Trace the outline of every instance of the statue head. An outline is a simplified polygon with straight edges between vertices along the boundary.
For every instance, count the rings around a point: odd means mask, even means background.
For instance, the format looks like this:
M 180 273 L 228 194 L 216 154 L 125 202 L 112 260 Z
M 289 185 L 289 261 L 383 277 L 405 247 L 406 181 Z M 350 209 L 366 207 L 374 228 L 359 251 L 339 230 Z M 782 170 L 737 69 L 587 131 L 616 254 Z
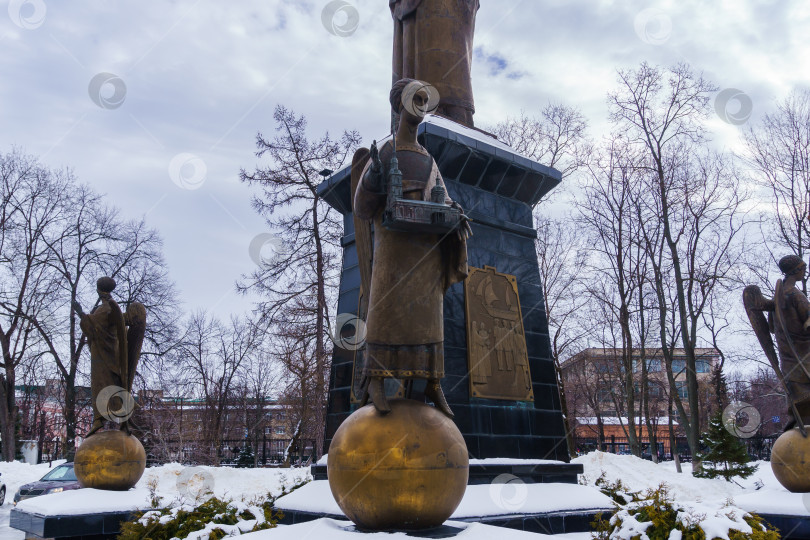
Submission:
M 389 95 L 389 100 L 394 111 L 407 121 L 416 124 L 420 123 L 426 115 L 435 111 L 439 103 L 439 95 L 435 87 L 425 82 L 408 78 L 403 78 L 394 83 Z
M 793 275 L 803 275 L 806 268 L 804 261 L 799 257 L 795 255 L 789 255 L 780 259 L 778 263 L 779 268 L 786 278 Z
M 97 290 L 100 296 L 101 294 L 109 295 L 113 291 L 116 286 L 115 281 L 111 278 L 107 276 L 97 279 Z

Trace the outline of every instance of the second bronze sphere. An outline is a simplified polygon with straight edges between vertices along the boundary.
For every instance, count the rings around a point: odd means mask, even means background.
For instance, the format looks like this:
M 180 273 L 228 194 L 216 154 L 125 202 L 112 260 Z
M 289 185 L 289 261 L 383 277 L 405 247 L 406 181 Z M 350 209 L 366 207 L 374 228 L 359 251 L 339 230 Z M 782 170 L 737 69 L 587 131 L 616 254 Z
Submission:
M 81 487 L 108 490 L 124 491 L 132 488 L 142 476 L 146 465 L 146 456 L 144 448 L 138 439 L 119 430 L 97 432 L 87 438 L 76 452 L 74 460 L 74 469 Z
M 810 436 L 804 438 L 798 428 L 793 428 L 780 436 L 774 444 L 771 453 L 771 464 L 774 474 L 779 482 L 788 490 L 795 493 L 810 493 Z M 810 433 L 810 425 L 808 429 Z

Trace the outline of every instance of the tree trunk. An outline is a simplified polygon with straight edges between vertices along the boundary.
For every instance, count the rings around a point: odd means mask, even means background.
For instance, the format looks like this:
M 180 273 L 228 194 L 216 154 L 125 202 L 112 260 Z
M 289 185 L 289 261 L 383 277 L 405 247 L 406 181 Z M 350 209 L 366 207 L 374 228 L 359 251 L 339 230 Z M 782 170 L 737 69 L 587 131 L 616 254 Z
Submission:
M 14 461 L 16 454 L 16 436 L 15 429 L 17 412 L 16 409 L 13 373 L 9 374 L 7 369 L 7 375 L 0 375 L 0 433 L 2 436 L 2 460 L 8 462 Z M 8 379 L 9 375 L 12 379 Z
M 670 447 L 671 453 L 676 466 L 676 470 L 678 473 L 682 473 L 682 470 L 679 456 L 676 445 L 676 441 L 674 431 L 674 425 L 672 417 L 673 412 L 672 407 L 672 399 L 671 395 L 669 399 L 668 414 L 668 420 Z
M 2 461 L 12 462 L 16 454 L 16 435 L 15 430 L 17 413 L 15 387 L 16 378 L 14 367 L 14 360 L 11 353 L 11 330 L 0 335 L 0 345 L 2 349 L 2 355 L 5 374 L 0 374 L 0 433 L 2 437 Z
M 571 458 L 576 457 L 576 451 L 572 425 L 572 420 L 569 416 L 564 382 L 558 356 L 555 355 L 554 362 L 556 376 L 560 399 L 561 411 L 564 422 L 564 427 L 566 434 L 566 441 L 568 448 L 568 453 Z
M 63 458 L 72 462 L 75 455 L 76 447 L 77 426 L 75 376 L 71 376 L 65 379 L 65 401 L 64 405 L 66 428 L 66 436 L 65 445 L 63 449 Z
M 317 298 L 316 333 L 316 400 L 314 404 L 314 421 L 316 429 L 316 448 L 312 451 L 317 455 L 316 460 L 321 457 L 325 425 L 323 400 L 326 393 L 324 372 L 326 355 L 324 339 L 326 306 L 325 287 L 325 273 L 324 256 L 318 219 L 318 209 L 319 197 L 315 196 L 313 202 L 313 232 L 316 248 Z M 333 332 L 338 332 L 341 330 L 336 328 Z

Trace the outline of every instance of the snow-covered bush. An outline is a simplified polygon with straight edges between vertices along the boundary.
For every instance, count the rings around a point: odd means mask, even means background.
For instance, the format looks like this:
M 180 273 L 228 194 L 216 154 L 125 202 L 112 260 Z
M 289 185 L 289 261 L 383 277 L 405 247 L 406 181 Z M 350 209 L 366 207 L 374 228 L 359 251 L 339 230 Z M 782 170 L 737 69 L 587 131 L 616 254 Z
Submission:
M 119 540 L 133 540 L 147 538 L 158 540 L 169 540 L 173 538 L 208 540 L 218 540 L 228 535 L 236 535 L 275 527 L 278 517 L 269 500 L 260 506 L 252 506 L 241 502 L 229 501 L 222 501 L 214 497 L 196 507 L 181 505 L 171 508 L 148 511 L 133 521 L 124 523 Z
M 607 473 L 603 470 L 599 477 L 595 480 L 594 485 L 603 493 L 612 499 L 616 503 L 620 505 L 626 504 L 631 501 L 636 499 L 638 492 L 633 492 L 618 479 L 615 481 L 610 481 L 607 477 Z M 580 484 L 584 485 L 588 485 L 588 478 L 583 474 L 580 479 Z
M 631 494 L 633 500 L 623 505 L 618 505 L 616 511 L 609 520 L 599 518 L 594 524 L 594 539 L 601 540 L 710 540 L 719 538 L 725 540 L 779 540 L 780 536 L 776 531 L 767 530 L 761 518 L 736 508 L 727 503 L 721 506 L 698 503 L 681 503 L 673 501 L 669 495 L 666 485 L 661 485 L 658 489 L 647 491 L 644 495 Z
M 242 501 L 224 500 L 212 496 L 198 505 L 195 501 L 181 498 L 163 508 L 157 508 L 163 499 L 152 492 L 152 506 L 157 509 L 137 514 L 133 520 L 123 524 L 118 540 L 141 540 L 145 538 L 152 540 L 170 540 L 175 538 L 193 540 L 219 540 L 226 536 L 234 536 L 275 527 L 278 520 L 284 516 L 280 511 L 275 510 L 274 505 L 277 498 L 285 495 L 307 483 L 309 479 L 297 482 L 291 489 L 284 487 L 278 497 L 269 494 Z

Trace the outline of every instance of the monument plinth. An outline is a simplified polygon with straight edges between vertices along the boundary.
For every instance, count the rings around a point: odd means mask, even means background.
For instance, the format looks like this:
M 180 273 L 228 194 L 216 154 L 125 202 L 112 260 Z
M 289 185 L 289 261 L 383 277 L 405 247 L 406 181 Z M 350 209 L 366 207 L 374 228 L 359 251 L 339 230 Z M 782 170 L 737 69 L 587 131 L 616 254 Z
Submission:
M 569 461 L 535 247 L 536 234 L 531 209 L 562 180 L 560 172 L 520 155 L 495 138 L 436 115 L 428 116 L 418 127 L 418 141 L 434 157 L 448 193 L 471 219 L 473 235 L 467 241 L 468 264 L 475 275 L 478 269 L 494 277 L 491 293 L 485 284 L 478 295 L 477 287 L 466 291 L 464 282 L 451 285 L 443 299 L 444 375 L 442 386 L 456 424 L 464 437 L 471 458 L 509 458 Z M 361 281 L 351 200 L 350 166 L 336 172 L 318 188 L 321 196 L 344 215 L 343 265 L 337 311 L 350 321 L 359 314 Z M 335 346 L 332 360 L 326 430 L 325 453 L 340 424 L 360 406 L 363 348 Z M 468 331 L 473 323 L 482 324 L 494 346 L 496 323 L 510 338 L 511 347 L 494 348 L 488 357 L 470 349 Z M 482 314 L 468 320 L 465 294 L 475 294 L 480 303 L 472 312 Z M 386 389 L 389 396 L 402 395 L 403 389 L 391 380 Z M 576 482 L 576 473 L 565 469 L 566 481 Z M 414 384 L 413 397 L 419 399 L 420 384 Z M 493 378 L 476 379 L 490 371 Z

